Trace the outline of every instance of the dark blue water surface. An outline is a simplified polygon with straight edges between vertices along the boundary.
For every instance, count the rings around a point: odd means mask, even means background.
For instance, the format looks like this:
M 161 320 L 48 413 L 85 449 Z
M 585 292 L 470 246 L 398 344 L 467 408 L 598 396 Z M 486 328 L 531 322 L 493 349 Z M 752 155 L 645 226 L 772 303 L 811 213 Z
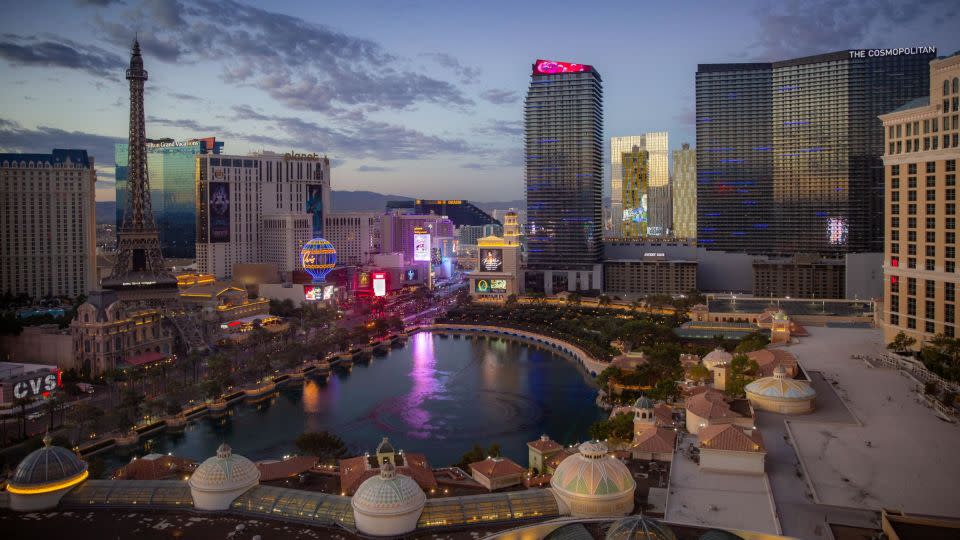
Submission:
M 303 383 L 287 383 L 274 398 L 256 405 L 239 402 L 227 416 L 218 419 L 208 416 L 192 422 L 183 434 L 159 434 L 135 449 L 102 454 L 111 470 L 129 461 L 130 457 L 156 451 L 201 460 L 213 455 L 218 445 L 226 441 L 238 453 L 252 459 L 276 459 L 295 451 L 293 441 L 303 431 L 330 430 L 344 439 L 356 453 L 373 450 L 384 435 L 398 448 L 426 454 L 433 466 L 454 464 L 474 444 L 500 443 L 503 454 L 526 466 L 528 442 L 545 433 L 566 444 L 586 439 L 589 425 L 605 415 L 594 403 L 597 390 L 589 381 L 589 377 L 574 361 L 521 341 L 479 336 L 444 336 L 424 332 L 412 335 L 406 345 L 365 363 L 356 363 L 350 373 L 335 369 L 326 382 L 308 379 Z

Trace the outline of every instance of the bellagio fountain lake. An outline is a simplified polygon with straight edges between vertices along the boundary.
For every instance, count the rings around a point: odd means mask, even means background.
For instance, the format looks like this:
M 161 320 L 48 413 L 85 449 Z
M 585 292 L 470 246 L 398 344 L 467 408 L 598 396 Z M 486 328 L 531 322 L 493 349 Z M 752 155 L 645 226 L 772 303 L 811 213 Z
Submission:
M 527 462 L 527 443 L 545 433 L 565 444 L 586 440 L 589 426 L 605 415 L 595 404 L 597 389 L 583 369 L 571 360 L 552 351 L 510 338 L 422 332 L 412 335 L 406 344 L 364 363 L 356 362 L 350 372 L 334 368 L 328 378 L 286 383 L 273 398 L 254 404 L 239 402 L 223 417 L 206 416 L 192 421 L 182 433 L 159 432 L 136 447 L 102 454 L 110 471 L 128 462 L 131 457 L 152 453 L 168 453 L 196 460 L 208 458 L 225 441 L 237 452 L 254 460 L 279 458 L 295 452 L 294 441 L 302 432 L 326 430 L 339 435 L 355 454 L 373 450 L 382 437 L 388 437 L 397 448 L 426 454 L 434 468 L 453 464 L 476 443 L 485 447 L 498 442 L 504 455 L 520 463 Z

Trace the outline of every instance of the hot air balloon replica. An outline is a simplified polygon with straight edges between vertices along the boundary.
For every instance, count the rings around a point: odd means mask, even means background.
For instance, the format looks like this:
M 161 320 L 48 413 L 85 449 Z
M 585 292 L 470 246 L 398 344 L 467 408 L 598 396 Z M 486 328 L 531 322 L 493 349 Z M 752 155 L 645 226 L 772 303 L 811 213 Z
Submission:
M 325 277 L 336 266 L 336 250 L 330 242 L 322 238 L 315 238 L 304 244 L 301 250 L 301 263 L 304 270 L 311 275 L 314 286 L 310 291 L 318 291 L 322 288 L 318 286 L 324 283 Z M 317 297 L 308 293 L 307 299 L 318 299 Z

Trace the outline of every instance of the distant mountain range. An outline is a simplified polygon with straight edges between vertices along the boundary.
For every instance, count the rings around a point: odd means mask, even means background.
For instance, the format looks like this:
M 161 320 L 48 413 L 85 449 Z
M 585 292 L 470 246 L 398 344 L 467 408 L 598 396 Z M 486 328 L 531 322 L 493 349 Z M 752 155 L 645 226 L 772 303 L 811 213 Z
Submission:
M 369 191 L 343 191 L 333 190 L 331 194 L 331 204 L 334 211 L 339 212 L 374 211 L 385 211 L 387 201 L 408 200 L 414 200 L 414 198 L 400 195 L 387 195 Z M 116 201 L 97 201 L 96 206 L 96 219 L 98 224 L 111 224 L 116 222 Z M 487 212 L 497 209 L 506 209 L 510 208 L 521 209 L 525 207 L 525 201 L 521 199 L 511 201 L 485 202 L 469 201 Z

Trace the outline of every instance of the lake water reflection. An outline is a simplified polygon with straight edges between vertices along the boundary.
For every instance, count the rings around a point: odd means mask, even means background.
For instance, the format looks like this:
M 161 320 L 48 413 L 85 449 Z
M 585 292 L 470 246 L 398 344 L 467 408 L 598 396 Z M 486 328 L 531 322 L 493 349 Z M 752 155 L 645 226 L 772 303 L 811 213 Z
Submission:
M 412 335 L 407 344 L 367 363 L 356 363 L 350 373 L 334 370 L 327 382 L 308 379 L 304 384 L 288 384 L 272 399 L 258 405 L 238 403 L 226 417 L 218 419 L 209 416 L 193 422 L 183 434 L 160 434 L 132 451 L 115 451 L 105 455 L 110 470 L 148 452 L 171 453 L 198 460 L 211 456 L 222 441 L 230 444 L 236 452 L 255 460 L 277 458 L 294 451 L 293 440 L 304 431 L 329 430 L 338 434 L 357 452 L 372 451 L 383 436 L 388 436 L 397 448 L 424 453 L 435 467 L 454 463 L 474 444 L 500 443 L 504 454 L 526 466 L 527 443 L 545 433 L 566 444 L 586 439 L 588 426 L 604 414 L 594 403 L 597 390 L 588 380 L 588 376 L 570 360 L 519 341 L 475 336 L 441 336 L 425 332 Z

